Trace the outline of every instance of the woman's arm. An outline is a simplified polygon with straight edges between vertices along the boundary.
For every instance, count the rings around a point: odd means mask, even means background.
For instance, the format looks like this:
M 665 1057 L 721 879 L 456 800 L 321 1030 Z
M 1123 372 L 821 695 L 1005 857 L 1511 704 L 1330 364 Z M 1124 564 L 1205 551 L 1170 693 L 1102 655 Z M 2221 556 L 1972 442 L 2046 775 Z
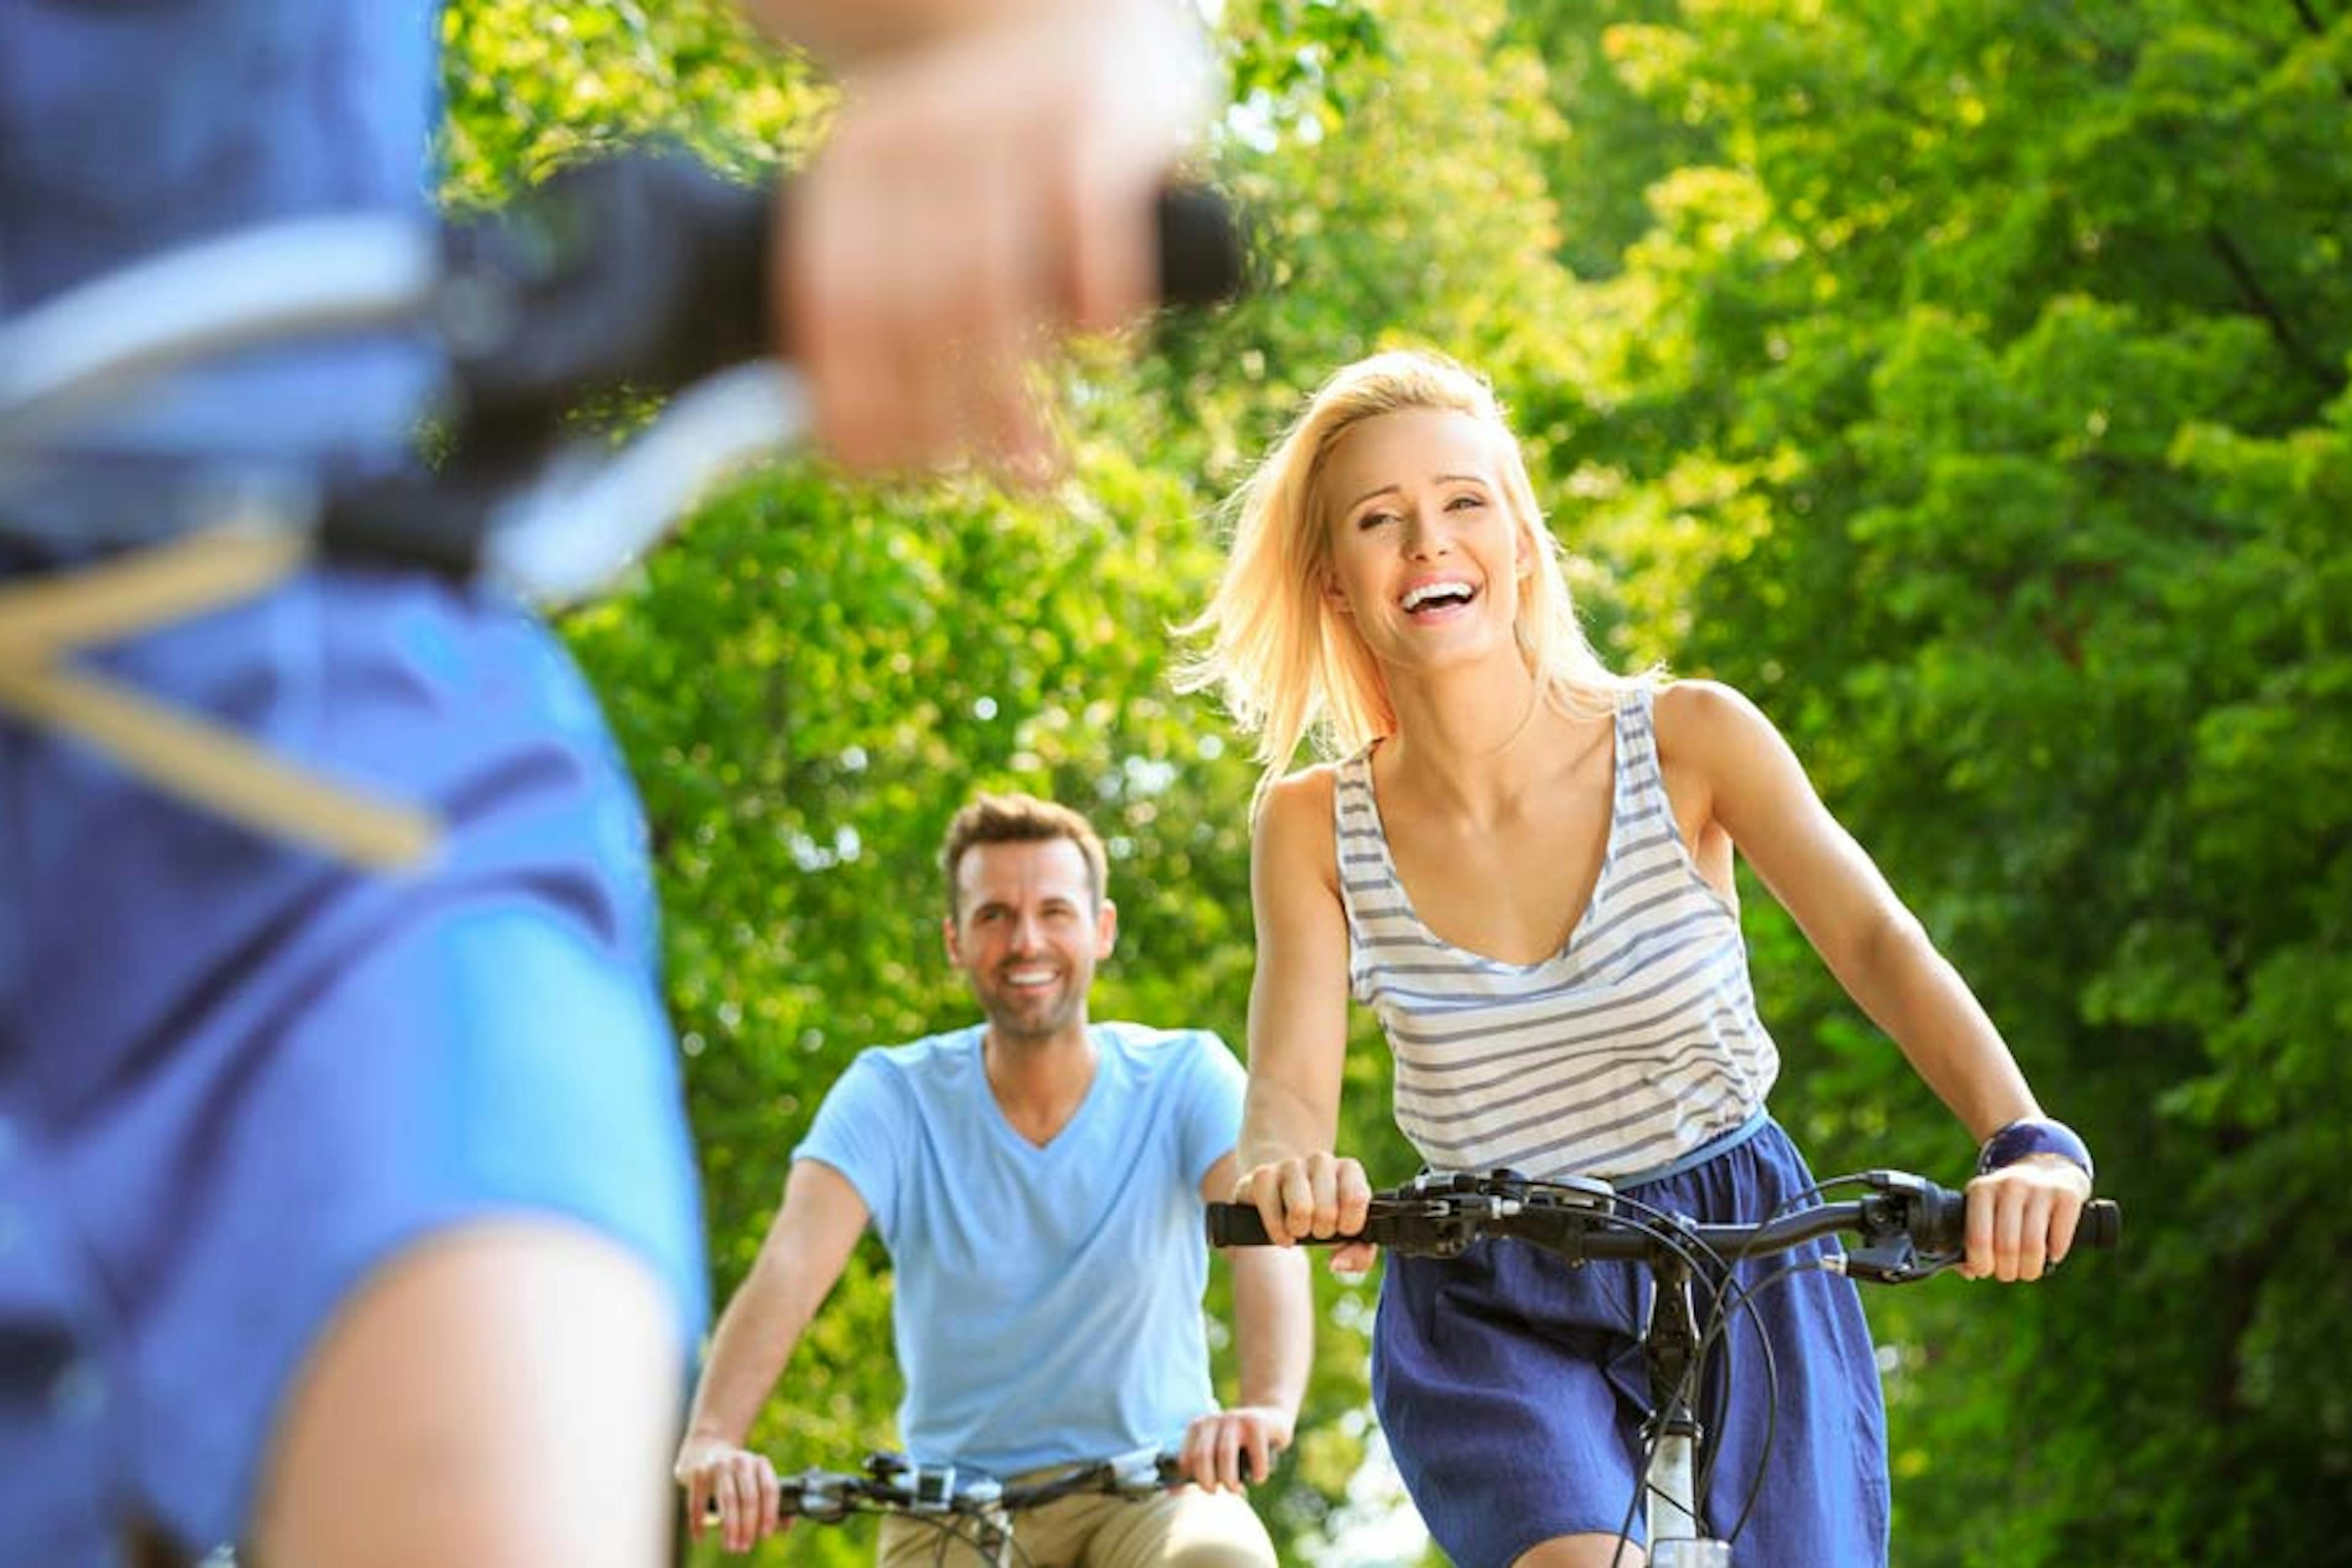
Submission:
M 1282 780 L 1267 793 L 1255 826 L 1251 867 L 1257 955 L 1248 1024 L 1248 1086 L 1237 1152 L 1243 1173 L 1234 1200 L 1256 1205 L 1276 1238 L 1327 1237 L 1360 1227 L 1370 1188 L 1358 1163 L 1333 1157 L 1346 1046 L 1348 939 L 1339 895 L 1330 772 L 1319 769 Z M 1334 1256 L 1334 1267 L 1357 1267 L 1369 1258 L 1369 1251 L 1347 1247 Z
M 2009 1047 L 1958 973 L 1940 953 L 1868 856 L 1823 805 L 1794 753 L 1769 719 L 1737 691 L 1711 682 L 1678 682 L 1660 693 L 1655 709 L 1661 760 L 1682 798 L 1675 801 L 1677 818 L 1721 827 L 1793 919 L 1853 1000 L 1895 1042 L 1925 1082 L 1980 1142 L 2004 1124 L 2042 1113 Z M 2053 1157 L 2036 1157 L 1979 1180 L 1990 1201 L 1971 1200 L 1969 1274 L 2010 1279 L 2038 1278 L 2045 1259 L 2063 1256 L 2090 1183 L 2079 1167 Z

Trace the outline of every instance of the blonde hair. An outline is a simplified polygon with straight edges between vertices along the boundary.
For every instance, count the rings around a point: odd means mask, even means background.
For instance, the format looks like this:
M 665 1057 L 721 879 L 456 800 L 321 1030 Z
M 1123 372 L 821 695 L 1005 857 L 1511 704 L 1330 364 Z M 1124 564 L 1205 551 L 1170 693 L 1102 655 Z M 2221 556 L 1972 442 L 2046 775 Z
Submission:
M 1603 665 L 1578 622 L 1564 575 L 1561 549 L 1545 524 L 1517 441 L 1492 389 L 1483 378 L 1451 359 L 1425 351 L 1390 351 L 1358 361 L 1331 374 L 1227 505 L 1234 525 L 1226 567 L 1209 606 L 1179 635 L 1207 638 L 1208 647 L 1181 668 L 1176 680 L 1181 690 L 1217 689 L 1239 728 L 1258 737 L 1256 753 L 1269 781 L 1288 764 L 1302 739 L 1311 737 L 1319 756 L 1344 757 L 1394 731 L 1397 720 L 1385 680 L 1352 622 L 1331 605 L 1323 587 L 1329 558 L 1329 531 L 1318 508 L 1317 485 L 1325 461 L 1341 437 L 1363 420 L 1407 410 L 1460 413 L 1490 426 L 1499 437 L 1504 500 L 1535 554 L 1520 595 L 1514 632 L 1523 658 L 1554 703 L 1571 710 L 1608 707 L 1620 689 L 1648 679 L 1617 676 Z

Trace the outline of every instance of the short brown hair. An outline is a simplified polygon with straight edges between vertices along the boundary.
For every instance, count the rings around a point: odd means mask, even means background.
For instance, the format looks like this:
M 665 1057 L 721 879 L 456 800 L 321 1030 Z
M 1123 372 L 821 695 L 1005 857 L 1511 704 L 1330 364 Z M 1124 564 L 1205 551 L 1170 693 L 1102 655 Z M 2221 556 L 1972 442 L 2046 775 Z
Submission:
M 939 859 L 946 879 L 951 920 L 959 916 L 957 878 L 960 863 L 968 850 L 980 844 L 1042 843 L 1066 838 L 1077 846 L 1087 866 L 1090 890 L 1098 908 L 1107 893 L 1107 857 L 1103 842 L 1090 823 L 1076 810 L 1022 793 L 980 794 L 958 812 L 948 827 Z

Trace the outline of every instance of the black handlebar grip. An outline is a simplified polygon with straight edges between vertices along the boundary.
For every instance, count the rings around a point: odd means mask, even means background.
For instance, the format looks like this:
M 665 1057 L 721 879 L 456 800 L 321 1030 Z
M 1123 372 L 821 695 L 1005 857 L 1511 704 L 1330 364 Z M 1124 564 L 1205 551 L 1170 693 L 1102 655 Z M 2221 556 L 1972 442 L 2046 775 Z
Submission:
M 1928 1184 L 1923 1195 L 1925 1207 L 1913 1233 L 1916 1244 L 1926 1253 L 1957 1255 L 1965 1250 L 1967 1203 L 1966 1193 Z M 2122 1226 L 2120 1206 L 2112 1200 L 2099 1199 L 2087 1203 L 2080 1212 L 2073 1243 L 2077 1247 L 2107 1249 L 2119 1246 Z
M 1211 306 L 1233 298 L 1243 290 L 1246 280 L 1245 248 L 1235 213 L 1219 193 L 1205 186 L 1172 185 L 1161 189 L 1156 205 L 1159 297 L 1161 303 L 1181 306 Z
M 726 182 L 682 153 L 646 152 L 569 167 L 505 209 L 446 231 L 438 321 L 467 427 L 496 434 L 551 426 L 587 395 L 622 384 L 657 392 L 772 350 L 776 337 L 768 267 L 770 195 L 761 188 Z
M 2121 1207 L 2115 1201 L 2101 1199 L 2085 1205 L 2079 1216 L 2074 1239 L 2076 1245 L 2111 1250 L 2120 1244 L 2122 1229 Z
M 1966 1248 L 1967 1193 L 1925 1183 L 1921 1195 L 1923 1207 L 1914 1228 L 1913 1242 L 1923 1253 L 1958 1257 Z
M 1206 1226 L 1209 1244 L 1213 1247 L 1273 1245 L 1261 1214 L 1255 1206 L 1237 1204 L 1212 1202 L 1207 1205 Z

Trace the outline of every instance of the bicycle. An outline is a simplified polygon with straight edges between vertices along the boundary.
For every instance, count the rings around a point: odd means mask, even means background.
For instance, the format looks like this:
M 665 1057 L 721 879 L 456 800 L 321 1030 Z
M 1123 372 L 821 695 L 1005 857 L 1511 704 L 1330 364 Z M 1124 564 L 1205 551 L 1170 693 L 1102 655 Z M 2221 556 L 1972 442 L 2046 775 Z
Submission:
M 1410 1255 L 1453 1258 L 1481 1237 L 1510 1237 L 1539 1247 L 1574 1266 L 1602 1259 L 1643 1263 L 1653 1279 L 1648 1312 L 1637 1334 L 1652 1403 L 1643 1428 L 1644 1457 L 1618 1539 L 1617 1558 L 1632 1545 L 1633 1515 L 1643 1510 L 1653 1567 L 1726 1564 L 1757 1493 L 1752 1484 L 1740 1516 L 1722 1538 L 1708 1535 L 1697 1500 L 1706 1439 L 1696 1408 L 1706 1359 L 1727 1327 L 1729 1311 L 1747 1307 L 1753 1292 L 1811 1266 L 1878 1285 L 1916 1283 L 1959 1262 L 1965 1253 L 1966 1195 L 1909 1173 L 1876 1169 L 1815 1184 L 1806 1196 L 1856 1184 L 1870 1189 L 1862 1198 L 1780 1212 L 1756 1223 L 1703 1225 L 1627 1197 L 1599 1178 L 1528 1179 L 1509 1172 L 1425 1173 L 1410 1184 L 1374 1192 L 1363 1227 L 1354 1235 L 1311 1238 L 1310 1246 L 1366 1240 Z M 1836 1234 L 1855 1236 L 1861 1244 L 1812 1265 L 1791 1265 L 1748 1289 L 1731 1281 L 1731 1265 Z M 1260 1213 L 1250 1205 L 1211 1204 L 1206 1223 L 1212 1247 L 1271 1244 Z M 2075 1245 L 2109 1249 L 2120 1242 L 2121 1210 L 2112 1200 L 2087 1203 L 2076 1227 Z M 1704 1272 L 1716 1287 L 1716 1306 L 1703 1328 L 1695 1309 L 1694 1280 Z
M 859 1514 L 900 1515 L 930 1525 L 940 1533 L 934 1562 L 945 1563 L 953 1544 L 969 1546 L 976 1561 L 999 1568 L 1032 1562 L 1018 1543 L 1014 1517 L 1072 1496 L 1095 1495 L 1142 1499 L 1184 1481 L 1181 1456 L 1170 1450 L 1144 1448 L 1116 1456 L 1070 1464 L 1024 1480 L 1008 1482 L 947 1465 L 922 1465 L 888 1451 L 869 1455 L 860 1473 L 809 1469 L 779 1478 L 779 1516 L 830 1525 Z M 703 1510 L 706 1524 L 720 1519 L 718 1501 L 711 1498 Z

